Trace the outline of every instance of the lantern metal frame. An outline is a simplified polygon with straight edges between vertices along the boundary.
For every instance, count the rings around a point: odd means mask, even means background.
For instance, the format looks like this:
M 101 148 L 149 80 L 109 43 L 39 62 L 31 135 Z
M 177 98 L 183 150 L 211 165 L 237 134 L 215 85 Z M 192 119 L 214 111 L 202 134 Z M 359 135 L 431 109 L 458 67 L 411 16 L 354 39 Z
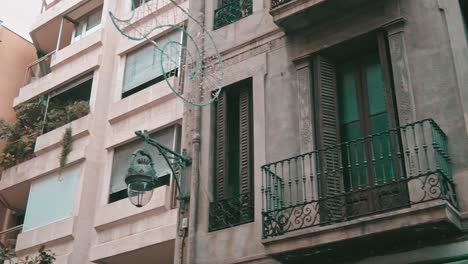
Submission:
M 157 148 L 159 152 L 166 162 L 172 173 L 171 173 L 176 185 L 179 195 L 177 198 L 180 202 L 181 209 L 185 208 L 185 203 L 189 200 L 189 196 L 185 192 L 185 185 L 183 181 L 185 180 L 185 169 L 192 164 L 192 160 L 188 155 L 186 149 L 183 149 L 181 154 L 177 153 L 150 137 L 148 131 L 144 130 L 145 131 L 136 131 L 135 133 L 139 138 L 143 139 L 146 144 Z M 158 186 L 158 180 L 153 160 L 149 152 L 145 148 L 141 148 L 133 152 L 127 176 L 125 179 L 127 186 L 131 183 L 138 182 L 151 182 L 153 189 Z M 146 157 L 150 160 L 148 165 L 152 168 L 147 173 L 147 175 L 138 175 L 138 170 L 135 164 L 137 161 L 136 156 L 139 154 Z M 178 179 L 176 172 L 180 173 Z

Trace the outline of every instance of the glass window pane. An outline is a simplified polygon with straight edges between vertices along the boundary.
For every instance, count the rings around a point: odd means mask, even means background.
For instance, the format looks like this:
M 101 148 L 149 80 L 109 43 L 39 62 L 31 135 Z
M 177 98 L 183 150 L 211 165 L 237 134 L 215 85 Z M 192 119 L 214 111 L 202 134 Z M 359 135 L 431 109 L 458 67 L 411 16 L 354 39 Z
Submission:
M 75 31 L 74 38 L 76 38 L 82 35 L 85 24 L 84 21 L 79 21 L 77 26 L 75 26 Z
M 101 21 L 102 14 L 102 10 L 100 7 L 99 9 L 90 14 L 88 18 L 87 24 L 87 28 L 86 30 L 88 31 L 93 28 L 99 25 L 100 25 Z
M 339 88 L 338 92 L 339 100 L 339 105 L 340 123 L 345 124 L 359 119 L 357 98 L 356 91 L 355 68 L 355 64 L 351 63 L 345 63 L 339 67 L 338 72 L 338 82 Z
M 150 43 L 135 51 L 130 53 L 127 55 L 124 80 L 123 91 L 124 92 L 128 91 L 138 86 L 163 75 L 163 71 L 161 67 L 161 48 L 165 49 L 165 52 L 163 56 L 164 69 L 167 73 L 179 67 L 181 53 L 180 52 L 180 45 L 173 43 L 166 46 L 167 43 L 172 42 L 180 43 L 181 39 L 181 35 L 180 31 L 176 30 L 164 36 L 156 41 L 159 47 L 160 48 L 155 47 L 152 43 Z
M 372 54 L 374 55 L 369 56 L 364 59 L 366 78 L 368 92 L 370 115 L 386 111 L 385 102 L 385 86 L 383 78 L 382 68 L 380 64 L 379 58 L 377 54 Z

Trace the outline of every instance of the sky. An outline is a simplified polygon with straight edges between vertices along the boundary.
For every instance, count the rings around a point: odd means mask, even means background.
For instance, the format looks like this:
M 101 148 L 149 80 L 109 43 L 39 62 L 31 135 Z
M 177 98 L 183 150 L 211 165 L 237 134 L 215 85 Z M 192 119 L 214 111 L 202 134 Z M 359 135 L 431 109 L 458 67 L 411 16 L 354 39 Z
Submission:
M 40 12 L 42 0 L 12 0 L 14 1 L 0 0 L 0 20 L 3 21 L 3 25 L 27 39 L 30 40 L 29 33 L 30 28 L 33 23 Z

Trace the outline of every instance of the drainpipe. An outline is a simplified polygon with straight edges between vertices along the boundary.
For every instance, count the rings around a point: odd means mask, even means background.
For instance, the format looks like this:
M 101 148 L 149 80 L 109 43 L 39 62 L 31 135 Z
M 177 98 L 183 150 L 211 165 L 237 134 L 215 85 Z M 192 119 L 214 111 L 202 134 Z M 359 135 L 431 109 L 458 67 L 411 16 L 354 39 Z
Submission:
M 188 111 L 187 113 L 193 112 L 193 129 L 187 129 L 187 132 L 193 135 L 191 139 L 193 148 L 192 158 L 193 160 L 191 174 L 191 189 L 189 215 L 188 236 L 188 243 L 184 262 L 188 264 L 194 264 L 196 259 L 196 254 L 195 247 L 196 239 L 197 219 L 199 195 L 199 184 L 200 170 L 199 166 L 200 162 L 201 122 L 201 107 L 193 106 L 186 104 L 187 107 L 192 108 L 193 111 Z M 189 1 L 189 8 L 190 11 L 198 21 L 199 25 L 189 19 L 188 28 L 188 32 L 191 34 L 201 30 L 203 34 L 205 23 L 205 0 L 201 0 L 199 1 Z M 202 90 L 198 88 L 201 84 L 202 76 L 201 77 L 192 82 L 187 82 L 191 86 L 189 92 L 197 96 L 200 100 L 202 95 Z M 200 45 L 201 50 L 204 51 L 204 38 L 202 38 Z M 201 25 L 202 29 L 198 29 Z

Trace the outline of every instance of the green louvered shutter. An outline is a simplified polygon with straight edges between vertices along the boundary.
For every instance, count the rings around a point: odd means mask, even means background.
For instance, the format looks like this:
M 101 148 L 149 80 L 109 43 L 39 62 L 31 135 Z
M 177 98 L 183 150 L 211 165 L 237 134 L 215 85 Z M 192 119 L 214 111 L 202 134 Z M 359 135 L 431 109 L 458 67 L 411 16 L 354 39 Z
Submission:
M 252 129 L 251 116 L 252 110 L 250 89 L 244 89 L 240 91 L 239 100 L 239 143 L 240 183 L 240 221 L 243 222 L 253 219 L 252 174 L 252 168 L 251 164 L 252 156 Z
M 225 92 L 221 92 L 218 97 L 216 111 L 216 155 L 215 172 L 216 182 L 215 191 L 217 200 L 221 200 L 226 198 L 227 188 L 226 189 L 227 165 L 226 155 L 227 147 L 227 97 Z
M 240 133 L 239 137 L 240 151 L 240 194 L 251 193 L 251 147 L 251 138 L 250 107 L 250 99 L 249 90 L 245 89 L 241 91 L 239 98 L 239 121 Z
M 317 148 L 322 149 L 338 145 L 340 140 L 339 129 L 338 107 L 337 86 L 335 64 L 330 60 L 322 56 L 317 55 L 314 59 L 314 89 L 316 109 L 316 136 Z M 342 217 L 344 208 L 343 197 L 339 196 L 343 190 L 343 186 L 342 171 L 340 170 L 341 160 L 341 150 L 335 147 L 318 152 L 318 172 L 321 177 L 320 188 L 321 197 L 326 199 L 320 205 L 320 214 L 323 221 L 333 221 Z

